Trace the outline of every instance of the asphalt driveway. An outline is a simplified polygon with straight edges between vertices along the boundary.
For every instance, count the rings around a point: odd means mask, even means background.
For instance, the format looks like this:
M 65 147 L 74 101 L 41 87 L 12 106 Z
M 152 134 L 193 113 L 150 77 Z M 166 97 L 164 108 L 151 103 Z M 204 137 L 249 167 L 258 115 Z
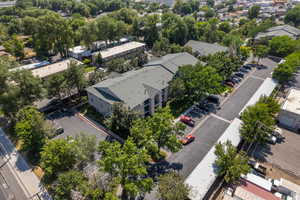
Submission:
M 228 120 L 232 120 L 239 115 L 239 113 L 263 82 L 263 80 L 255 78 L 254 78 L 250 77 L 248 77 L 246 81 L 232 94 L 231 95 L 221 107 L 221 108 L 217 113 L 217 115 Z
M 179 168 L 180 172 L 185 179 L 199 163 L 211 148 L 216 142 L 223 133 L 225 129 L 229 126 L 229 123 L 211 116 L 209 116 L 199 128 L 194 132 L 194 136 L 196 137 L 195 141 L 187 145 L 182 147 L 184 148 L 179 152 L 171 155 L 167 160 L 171 163 L 179 163 L 181 164 Z
M 65 112 L 61 113 L 57 112 L 57 113 L 52 114 L 51 119 L 61 126 L 63 129 L 64 127 L 64 133 L 55 137 L 56 138 L 65 138 L 69 136 L 73 137 L 81 133 L 92 135 L 96 136 L 97 142 L 102 141 L 104 141 L 108 136 L 107 134 L 100 130 L 94 127 L 94 126 L 83 120 L 74 113 L 70 112 Z

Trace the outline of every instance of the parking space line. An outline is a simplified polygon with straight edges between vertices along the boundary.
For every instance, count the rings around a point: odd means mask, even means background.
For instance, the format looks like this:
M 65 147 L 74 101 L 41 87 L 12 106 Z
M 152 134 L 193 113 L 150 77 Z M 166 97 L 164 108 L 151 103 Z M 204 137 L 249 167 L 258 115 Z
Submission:
M 230 123 L 232 122 L 228 120 L 213 113 L 210 114 L 211 116 L 226 122 L 229 123 Z
M 262 80 L 264 81 L 265 79 L 254 75 L 250 75 L 251 77 L 255 79 Z

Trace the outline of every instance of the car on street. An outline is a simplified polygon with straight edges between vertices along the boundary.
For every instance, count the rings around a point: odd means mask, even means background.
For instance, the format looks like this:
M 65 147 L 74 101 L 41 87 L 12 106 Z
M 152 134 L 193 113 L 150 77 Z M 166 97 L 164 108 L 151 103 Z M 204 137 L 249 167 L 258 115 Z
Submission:
M 195 125 L 195 121 L 190 117 L 185 115 L 181 115 L 180 117 L 180 121 L 188 125 L 193 127 Z
M 184 145 L 186 145 L 194 141 L 195 140 L 195 136 L 191 135 L 193 134 L 189 134 L 187 135 L 179 141 Z

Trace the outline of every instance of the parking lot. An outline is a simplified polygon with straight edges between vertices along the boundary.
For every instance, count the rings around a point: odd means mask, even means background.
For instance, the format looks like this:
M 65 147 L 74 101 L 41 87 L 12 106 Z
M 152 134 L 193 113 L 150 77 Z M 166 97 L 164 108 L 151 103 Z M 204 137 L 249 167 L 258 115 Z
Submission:
M 176 165 L 185 179 L 199 163 L 216 142 L 230 124 L 231 120 L 238 116 L 240 112 L 249 100 L 267 77 L 271 77 L 271 73 L 276 65 L 277 64 L 268 59 L 263 59 L 261 63 L 265 65 L 271 64 L 263 69 L 254 69 L 245 76 L 242 82 L 236 85 L 233 92 L 225 98 L 221 98 L 221 108 L 215 112 L 210 113 L 200 112 L 192 112 L 187 113 L 195 122 L 194 127 L 187 126 L 185 132 L 186 134 L 191 133 L 195 136 L 195 141 L 183 147 L 181 151 L 170 155 L 167 160 L 172 164 L 176 164 Z
M 76 115 L 74 112 L 69 111 L 67 112 L 57 112 L 50 114 L 47 118 L 52 121 L 56 123 L 64 129 L 63 133 L 55 137 L 56 138 L 66 138 L 67 136 L 71 136 L 73 137 L 81 133 L 84 133 L 90 135 L 94 135 L 99 143 L 100 140 L 101 141 L 105 140 L 107 138 L 107 134 L 100 130 L 96 128 Z
M 300 142 L 300 135 L 298 134 L 285 129 L 282 129 L 282 134 L 285 138 L 282 143 L 277 143 L 274 145 L 268 144 L 264 146 L 258 146 L 255 151 L 253 155 L 255 158 L 263 162 L 267 162 L 272 164 L 293 174 L 299 177 L 300 177 Z

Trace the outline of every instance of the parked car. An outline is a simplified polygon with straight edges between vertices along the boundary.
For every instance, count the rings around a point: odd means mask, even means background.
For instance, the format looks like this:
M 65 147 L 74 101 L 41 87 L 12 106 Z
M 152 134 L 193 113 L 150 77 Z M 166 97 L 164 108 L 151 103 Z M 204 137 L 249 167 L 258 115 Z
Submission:
M 240 68 L 240 72 L 247 73 L 251 71 L 245 68 Z
M 247 65 L 243 65 L 243 68 L 250 70 L 252 70 L 252 66 L 253 68 L 254 66 L 250 64 L 245 64 Z
M 238 72 L 234 74 L 239 77 L 244 78 L 244 76 L 245 74 L 241 72 Z
M 193 134 L 188 134 L 188 135 L 181 139 L 180 142 L 184 145 L 186 145 L 194 141 L 195 140 L 195 136 L 191 135 Z
M 209 95 L 206 99 L 210 102 L 214 103 L 218 105 L 220 104 L 220 100 L 219 96 L 215 95 Z
M 180 121 L 190 126 L 194 126 L 195 122 L 191 117 L 185 115 L 181 115 L 180 117 Z
M 234 87 L 235 85 L 236 84 L 231 81 L 226 81 L 224 84 L 230 87 Z
M 240 83 L 242 80 L 242 78 L 235 75 L 233 75 L 232 78 L 237 79 Z
M 235 77 L 234 77 L 230 79 L 230 81 L 236 84 L 238 84 L 240 81 L 240 79 L 238 79 Z

